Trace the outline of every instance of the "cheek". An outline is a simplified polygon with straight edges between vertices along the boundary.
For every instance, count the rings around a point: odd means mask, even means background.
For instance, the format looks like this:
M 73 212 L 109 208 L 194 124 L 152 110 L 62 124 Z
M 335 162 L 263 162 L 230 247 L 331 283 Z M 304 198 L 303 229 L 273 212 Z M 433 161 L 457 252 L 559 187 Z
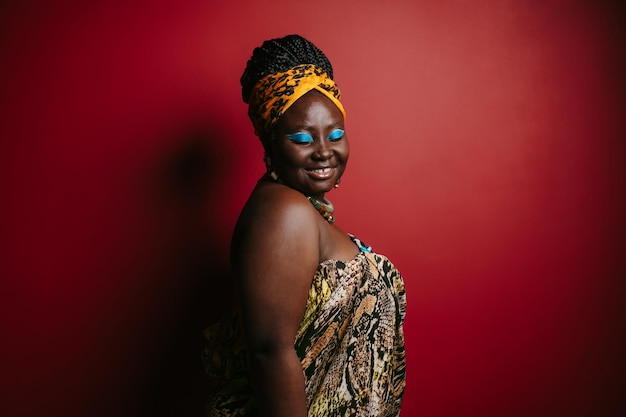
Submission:
M 350 151 L 349 143 L 345 140 L 336 150 L 337 154 L 340 156 L 343 161 L 347 161 L 349 157 Z
M 293 146 L 284 146 L 280 151 L 280 158 L 285 164 L 290 165 L 299 165 L 303 163 L 307 158 L 306 151 L 300 148 Z

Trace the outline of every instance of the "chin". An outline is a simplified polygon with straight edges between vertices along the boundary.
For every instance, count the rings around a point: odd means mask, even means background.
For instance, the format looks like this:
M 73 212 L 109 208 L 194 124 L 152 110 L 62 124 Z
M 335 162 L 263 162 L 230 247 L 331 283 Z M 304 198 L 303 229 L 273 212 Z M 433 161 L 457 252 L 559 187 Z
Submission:
M 301 178 L 300 181 L 293 181 L 286 180 L 285 183 L 292 188 L 308 196 L 324 194 L 334 189 L 334 185 L 335 185 L 338 179 L 334 177 L 320 181 L 311 181 L 307 178 Z
M 325 187 L 318 187 L 310 189 L 310 191 L 306 193 L 305 194 L 313 196 L 316 195 L 325 194 L 333 190 L 334 188 L 334 182 L 333 185 L 332 185 Z

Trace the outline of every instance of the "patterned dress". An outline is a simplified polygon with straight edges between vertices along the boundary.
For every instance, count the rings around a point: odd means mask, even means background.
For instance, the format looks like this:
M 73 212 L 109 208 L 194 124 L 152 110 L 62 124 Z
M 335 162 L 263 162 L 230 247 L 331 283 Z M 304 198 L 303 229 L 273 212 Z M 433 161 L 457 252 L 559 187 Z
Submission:
M 301 361 L 304 374 L 307 405 L 309 417 L 333 416 L 395 416 L 399 414 L 405 386 L 405 362 L 403 324 L 406 306 L 405 290 L 402 278 L 395 266 L 384 256 L 374 253 L 357 239 L 352 237 L 361 250 L 350 262 L 331 260 L 323 261 L 316 270 L 308 298 L 304 316 L 296 336 L 295 349 Z M 215 389 L 207 408 L 207 416 L 255 416 L 251 390 L 247 378 L 247 357 L 236 313 L 204 331 L 209 343 L 203 354 L 203 360 L 208 373 L 216 379 Z

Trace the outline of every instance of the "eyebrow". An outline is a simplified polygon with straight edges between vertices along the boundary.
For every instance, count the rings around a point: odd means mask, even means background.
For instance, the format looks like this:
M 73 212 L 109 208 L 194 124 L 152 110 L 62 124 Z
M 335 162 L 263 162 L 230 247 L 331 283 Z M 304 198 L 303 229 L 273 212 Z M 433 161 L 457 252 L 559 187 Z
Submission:
M 297 125 L 287 130 L 311 130 L 312 128 L 311 126 L 305 125 Z M 340 121 L 336 122 L 326 126 L 326 128 L 338 128 L 344 124 L 344 122 L 343 121 Z

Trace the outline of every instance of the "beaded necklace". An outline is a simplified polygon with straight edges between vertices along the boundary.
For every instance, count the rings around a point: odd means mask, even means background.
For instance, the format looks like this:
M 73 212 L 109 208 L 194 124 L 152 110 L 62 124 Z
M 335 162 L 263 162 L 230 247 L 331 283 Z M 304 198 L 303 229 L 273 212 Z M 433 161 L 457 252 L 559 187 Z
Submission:
M 333 205 L 330 201 L 325 198 L 321 201 L 310 196 L 306 196 L 308 200 L 314 207 L 323 217 L 326 220 L 331 224 L 334 224 L 336 220 L 333 215 L 335 210 Z M 263 177 L 269 179 L 272 181 L 280 184 L 284 184 L 278 177 L 273 171 Z
M 332 203 L 328 200 L 324 198 L 324 200 L 320 201 L 308 195 L 307 198 L 311 203 L 326 220 L 331 224 L 335 223 L 335 219 L 333 215 L 334 211 L 334 207 Z

